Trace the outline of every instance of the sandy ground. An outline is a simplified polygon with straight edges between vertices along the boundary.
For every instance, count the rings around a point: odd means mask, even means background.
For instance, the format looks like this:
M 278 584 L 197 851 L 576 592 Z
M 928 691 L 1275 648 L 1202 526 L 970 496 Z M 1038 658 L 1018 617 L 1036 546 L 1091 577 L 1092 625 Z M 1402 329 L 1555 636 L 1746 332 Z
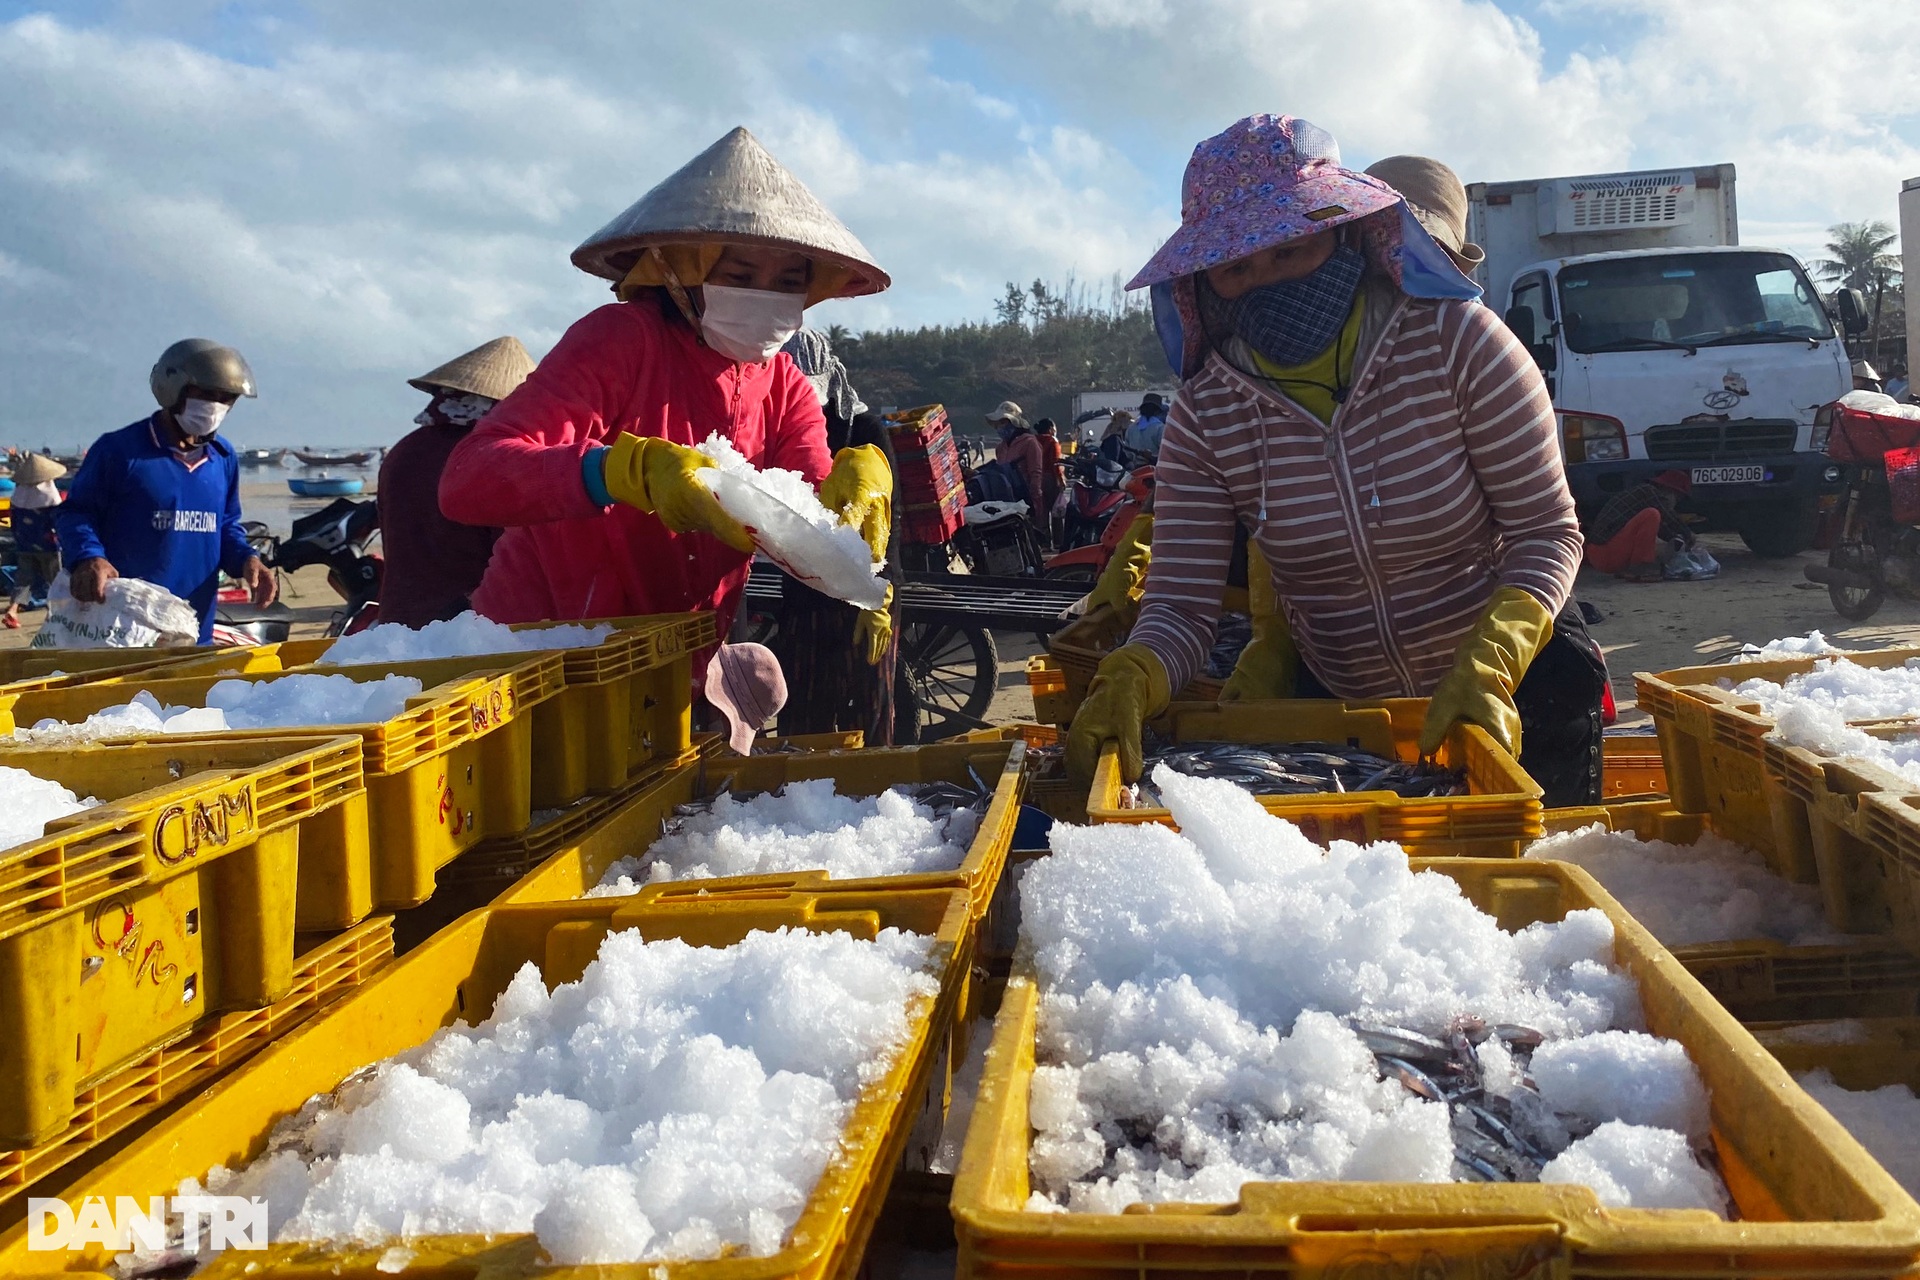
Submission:
M 1622 729 L 1646 722 L 1636 707 L 1633 674 L 1723 661 L 1745 644 L 1819 631 L 1843 647 L 1861 649 L 1920 643 L 1920 603 L 1890 599 L 1868 624 L 1851 624 L 1832 611 L 1826 589 L 1804 580 L 1803 565 L 1824 562 L 1824 551 L 1784 560 L 1759 560 L 1733 535 L 1707 534 L 1701 539 L 1723 566 L 1720 577 L 1704 582 L 1630 583 L 1585 570 L 1577 583 L 1577 597 L 1597 607 L 1604 617 L 1590 632 L 1606 653 Z M 1029 635 L 997 634 L 1000 657 L 999 689 L 988 717 L 998 723 L 1032 718 L 1032 706 L 1025 679 L 1026 657 L 1040 650 Z

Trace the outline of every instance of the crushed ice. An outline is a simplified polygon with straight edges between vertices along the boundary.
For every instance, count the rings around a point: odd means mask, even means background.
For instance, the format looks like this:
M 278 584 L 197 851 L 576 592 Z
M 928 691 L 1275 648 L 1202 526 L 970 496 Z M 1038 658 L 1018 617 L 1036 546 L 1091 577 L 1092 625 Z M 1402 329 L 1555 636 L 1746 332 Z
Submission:
M 58 782 L 38 777 L 24 769 L 0 766 L 0 852 L 40 839 L 49 822 L 97 806 L 99 801 L 91 797 L 83 799 Z
M 1795 946 L 1836 944 L 1848 940 L 1827 925 L 1818 888 L 1788 882 L 1769 870 L 1760 854 L 1710 832 L 1688 847 L 1611 832 L 1598 825 L 1547 837 L 1528 847 L 1527 858 L 1568 862 L 1586 869 L 1656 938 L 1668 947 L 1764 937 Z
M 871 796 L 839 796 L 831 779 L 791 782 L 778 792 L 747 796 L 718 795 L 710 806 L 676 819 L 671 830 L 644 852 L 617 860 L 587 896 L 632 894 L 640 884 L 823 869 L 835 880 L 953 870 L 963 862 L 979 821 L 976 811 L 959 806 L 943 814 L 893 788 Z
M 1892 1084 L 1871 1090 L 1850 1090 L 1838 1085 L 1829 1071 L 1821 1069 L 1795 1076 L 1802 1088 L 1833 1115 L 1910 1194 L 1920 1197 L 1920 1100 L 1908 1085 Z
M 1913 661 L 1893 668 L 1870 668 L 1842 658 L 1818 660 L 1809 671 L 1779 683 L 1756 678 L 1738 683 L 1722 682 L 1736 696 L 1756 702 L 1774 722 L 1776 739 L 1832 757 L 1868 761 L 1920 786 L 1920 736 L 1906 734 L 1884 737 L 1869 733 L 1854 722 L 1920 717 L 1920 666 Z
M 1243 1182 L 1282 1180 L 1446 1181 L 1462 1176 L 1455 1143 L 1474 1108 L 1427 1100 L 1384 1072 L 1372 1044 L 1411 1036 L 1454 1037 L 1465 1027 L 1504 1024 L 1544 1038 L 1533 1058 L 1540 1091 L 1527 1088 L 1520 1057 L 1499 1034 L 1485 1037 L 1470 1065 L 1485 1101 L 1556 1176 L 1585 1181 L 1608 1203 L 1727 1209 L 1719 1178 L 1700 1162 L 1708 1133 L 1706 1091 L 1681 1045 L 1644 1034 L 1637 986 L 1612 965 L 1613 926 L 1595 909 L 1507 934 L 1442 875 L 1413 872 L 1400 847 L 1337 842 L 1324 851 L 1231 784 L 1156 770 L 1152 776 L 1180 826 L 1053 827 L 1051 857 L 1033 863 L 1022 887 L 1022 946 L 1042 989 L 1031 1101 L 1031 1210 L 1117 1213 L 1138 1202 L 1235 1202 Z M 1484 1149 L 1485 1130 L 1471 1135 L 1469 1152 Z
M 433 621 L 416 630 L 397 623 L 379 624 L 358 633 L 338 639 L 319 660 L 320 665 L 385 663 L 588 647 L 603 643 L 614 629 L 611 625 L 559 625 L 519 631 L 468 610 L 451 619 Z
M 580 979 L 548 991 L 535 965 L 524 965 L 480 1026 L 455 1023 L 415 1049 L 363 1070 L 279 1124 L 262 1156 L 238 1172 L 216 1167 L 204 1181 L 211 1194 L 265 1196 L 273 1240 L 379 1244 L 433 1234 L 535 1233 L 556 1264 L 587 1264 L 777 1253 L 831 1159 L 863 1087 L 883 1077 L 910 1033 L 912 1003 L 936 995 L 931 938 L 888 929 L 869 942 L 840 932 L 757 931 L 724 948 L 696 947 L 672 938 L 648 942 L 636 930 L 610 934 Z
M 129 702 L 102 709 L 77 724 L 46 718 L 27 730 L 16 730 L 13 739 L 37 745 L 66 745 L 160 735 L 213 733 L 266 728 L 379 723 L 402 714 L 409 699 L 423 692 L 420 679 L 392 674 L 375 681 L 357 682 L 343 675 L 301 674 L 260 681 L 222 680 L 208 689 L 205 707 L 163 706 L 149 691 L 141 690 Z

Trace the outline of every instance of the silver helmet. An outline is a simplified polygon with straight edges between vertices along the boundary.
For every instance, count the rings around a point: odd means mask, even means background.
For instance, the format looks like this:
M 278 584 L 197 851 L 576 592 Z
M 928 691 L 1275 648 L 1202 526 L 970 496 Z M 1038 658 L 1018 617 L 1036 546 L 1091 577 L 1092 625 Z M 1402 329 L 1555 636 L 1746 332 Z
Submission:
M 150 373 L 150 388 L 161 408 L 172 410 L 179 404 L 186 389 L 192 387 L 238 396 L 255 397 L 257 393 L 250 367 L 238 351 L 204 338 L 191 338 L 174 343 L 163 352 Z

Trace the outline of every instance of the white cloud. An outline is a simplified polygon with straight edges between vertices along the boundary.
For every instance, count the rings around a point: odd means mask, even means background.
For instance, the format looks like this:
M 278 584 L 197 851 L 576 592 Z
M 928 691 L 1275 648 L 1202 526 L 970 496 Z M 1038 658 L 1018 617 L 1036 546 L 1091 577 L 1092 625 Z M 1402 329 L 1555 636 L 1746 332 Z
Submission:
M 1746 237 L 1814 255 L 1831 221 L 1892 215 L 1899 179 L 1920 173 L 1920 64 L 1884 52 L 1920 47 L 1920 7 L 1909 0 L 1553 0 L 1553 51 L 1530 24 L 1486 0 L 1351 0 L 1337 7 L 1275 0 L 820 0 L 802 3 L 460 0 L 323 0 L 265 22 L 213 0 L 129 0 L 98 26 L 39 15 L 0 26 L 0 301 L 0 437 L 82 439 L 142 412 L 146 368 L 161 346 L 189 332 L 221 337 L 248 352 L 265 392 L 234 429 L 280 440 L 383 440 L 402 432 L 418 403 L 403 378 L 502 331 L 541 351 L 606 292 L 566 263 L 572 245 L 733 124 L 746 123 L 860 233 L 897 281 L 889 295 L 823 309 L 820 320 L 864 326 L 983 316 L 1006 279 L 1130 274 L 1177 220 L 1179 173 L 1192 143 L 1251 110 L 1292 111 L 1334 130 L 1354 165 L 1400 150 L 1439 155 L 1473 180 L 1734 160 Z M 1570 51 L 1562 37 L 1585 29 L 1606 34 Z

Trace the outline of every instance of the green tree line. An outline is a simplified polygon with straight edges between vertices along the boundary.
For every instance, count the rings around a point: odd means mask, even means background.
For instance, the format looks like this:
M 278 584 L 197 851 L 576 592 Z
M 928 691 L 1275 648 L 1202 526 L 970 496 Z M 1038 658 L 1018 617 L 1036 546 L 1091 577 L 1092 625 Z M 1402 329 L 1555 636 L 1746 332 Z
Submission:
M 1126 389 L 1165 385 L 1171 378 L 1143 296 L 1126 294 L 1116 277 L 1107 289 L 1095 290 L 1071 277 L 1058 285 L 1036 280 L 1025 287 L 1009 282 L 990 319 L 916 328 L 869 331 L 856 336 L 837 328 L 828 333 L 863 399 L 875 407 L 945 403 L 962 430 L 975 430 L 981 415 L 1003 400 L 1015 400 L 1032 417 L 1051 416 L 1064 423 L 1073 394 L 1085 390 Z

